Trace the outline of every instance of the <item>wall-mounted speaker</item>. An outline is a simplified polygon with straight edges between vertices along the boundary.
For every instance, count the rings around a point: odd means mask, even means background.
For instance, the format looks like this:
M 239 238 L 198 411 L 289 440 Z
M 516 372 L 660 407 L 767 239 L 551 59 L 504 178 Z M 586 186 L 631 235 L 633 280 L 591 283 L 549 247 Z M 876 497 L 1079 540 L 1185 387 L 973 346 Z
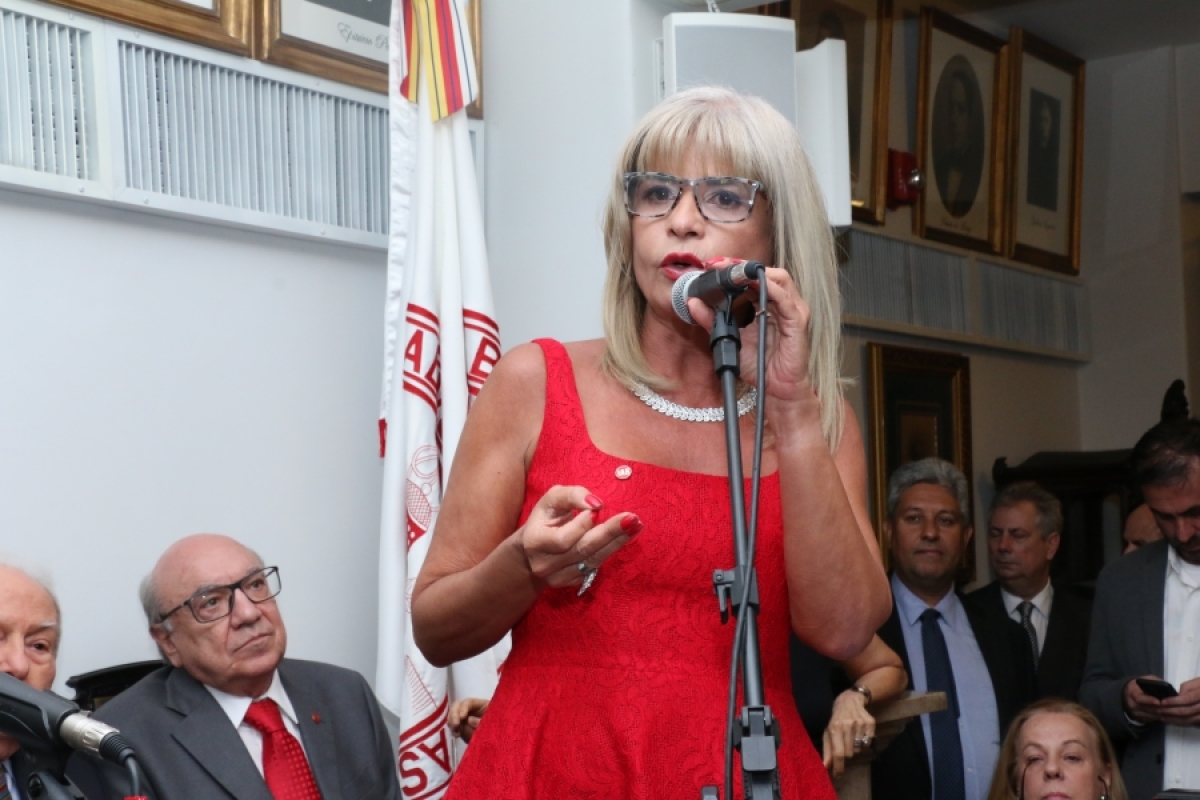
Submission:
M 745 14 L 683 12 L 665 16 L 659 98 L 690 87 L 705 85 L 723 86 L 765 99 L 797 126 L 821 184 L 831 225 L 849 226 L 851 215 L 845 42 L 828 40 L 809 51 L 795 53 L 795 25 L 793 20 Z

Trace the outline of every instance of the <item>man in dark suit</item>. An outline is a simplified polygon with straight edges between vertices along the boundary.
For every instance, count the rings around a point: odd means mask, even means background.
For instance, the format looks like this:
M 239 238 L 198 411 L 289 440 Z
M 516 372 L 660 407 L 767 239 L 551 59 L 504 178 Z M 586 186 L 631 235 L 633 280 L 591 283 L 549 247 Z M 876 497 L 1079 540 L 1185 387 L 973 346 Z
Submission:
M 872 765 L 872 796 L 877 800 L 980 800 L 987 794 L 1003 733 L 1011 719 L 1034 695 L 1033 663 L 1023 631 L 1014 623 L 997 634 L 982 636 L 980 619 L 965 607 L 954 587 L 955 575 L 973 533 L 968 517 L 969 499 L 966 479 L 954 465 L 934 458 L 903 465 L 892 475 L 888 489 L 888 518 L 884 528 L 892 565 L 893 613 L 878 635 L 899 654 L 910 677 L 910 688 L 919 691 L 946 691 L 950 708 L 912 720 Z
M 1130 459 L 1133 477 L 1166 540 L 1148 544 L 1108 564 L 1098 578 L 1087 664 L 1080 692 L 1080 701 L 1096 714 L 1116 744 L 1124 746 L 1121 768 L 1131 800 L 1148 800 L 1164 788 L 1200 789 L 1200 639 L 1200 521 L 1200 420 L 1188 419 L 1160 422 L 1139 440 Z M 1173 687 L 1163 693 L 1143 687 L 1162 678 Z M 1173 691 L 1179 695 L 1160 700 L 1155 696 Z
M 1037 667 L 1038 696 L 1077 699 L 1086 659 L 1091 610 L 1090 601 L 1063 588 L 1052 585 L 1050 578 L 1051 563 L 1059 547 L 1063 517 L 1059 500 L 1034 482 L 1012 483 L 997 493 L 990 512 L 987 542 L 991 569 L 998 579 L 968 596 L 967 604 L 976 608 L 990 630 L 996 630 L 1009 621 L 1020 623 L 1030 641 Z
M 363 678 L 353 671 L 321 663 L 284 659 L 286 632 L 275 597 L 281 587 L 276 567 L 266 567 L 256 554 L 228 537 L 202 533 L 179 541 L 165 552 L 142 586 L 141 596 L 151 634 L 168 664 L 103 706 L 95 716 L 119 729 L 135 750 L 157 800 L 310 798 L 314 800 L 394 799 L 400 797 L 393 746 L 374 696 Z M 129 795 L 119 770 L 85 761 L 72 770 L 103 769 L 111 794 L 99 795 L 94 781 L 79 775 L 88 797 Z

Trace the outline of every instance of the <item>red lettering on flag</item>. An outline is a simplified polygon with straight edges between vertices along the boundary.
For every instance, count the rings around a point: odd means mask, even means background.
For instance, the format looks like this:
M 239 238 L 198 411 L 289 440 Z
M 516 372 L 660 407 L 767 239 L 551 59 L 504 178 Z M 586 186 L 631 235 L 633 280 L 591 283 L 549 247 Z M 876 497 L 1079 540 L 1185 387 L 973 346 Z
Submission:
M 407 308 L 406 319 L 410 332 L 404 350 L 403 386 L 406 391 L 421 399 L 437 414 L 440 407 L 440 344 L 438 318 L 430 311 L 410 303 Z
M 468 390 L 470 397 L 469 402 L 473 404 L 475 399 L 500 356 L 500 346 L 497 323 L 486 315 L 469 309 L 463 309 L 464 329 L 469 351 L 473 344 L 474 355 L 467 373 Z
M 449 699 L 447 695 L 433 712 L 402 733 L 399 740 L 398 760 L 402 795 L 410 800 L 422 800 L 436 795 L 444 790 L 450 779 L 450 743 L 447 730 Z

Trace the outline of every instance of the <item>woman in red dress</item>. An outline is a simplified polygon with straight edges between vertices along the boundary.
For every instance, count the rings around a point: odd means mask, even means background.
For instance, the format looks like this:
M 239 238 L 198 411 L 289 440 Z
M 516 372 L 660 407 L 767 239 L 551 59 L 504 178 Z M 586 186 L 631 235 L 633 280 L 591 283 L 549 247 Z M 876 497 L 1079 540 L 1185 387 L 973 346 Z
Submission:
M 833 798 L 829 779 L 800 724 L 789 689 L 788 631 L 835 659 L 861 652 L 890 611 L 890 596 L 866 510 L 865 462 L 860 429 L 840 387 L 840 310 L 833 242 L 818 187 L 793 126 L 762 100 L 708 87 L 675 94 L 650 112 L 627 143 L 614 178 L 604 222 L 608 269 L 604 303 L 605 339 L 565 344 L 544 340 L 514 348 L 501 359 L 475 402 L 460 441 L 428 556 L 413 591 L 414 638 L 432 664 L 446 664 L 475 655 L 512 631 L 513 647 L 499 686 L 449 789 L 450 798 L 699 798 L 702 785 L 721 785 L 733 624 L 720 624 L 711 573 L 734 565 L 720 394 L 708 339 L 713 312 L 697 299 L 687 304 L 698 325 L 685 324 L 672 308 L 671 291 L 679 275 L 752 259 L 767 264 L 768 348 L 766 397 L 756 395 L 756 326 L 743 329 L 740 410 L 764 401 L 767 421 L 758 541 L 759 623 L 766 700 L 781 722 L 780 779 L 785 798 Z M 745 472 L 750 475 L 753 413 L 740 416 Z

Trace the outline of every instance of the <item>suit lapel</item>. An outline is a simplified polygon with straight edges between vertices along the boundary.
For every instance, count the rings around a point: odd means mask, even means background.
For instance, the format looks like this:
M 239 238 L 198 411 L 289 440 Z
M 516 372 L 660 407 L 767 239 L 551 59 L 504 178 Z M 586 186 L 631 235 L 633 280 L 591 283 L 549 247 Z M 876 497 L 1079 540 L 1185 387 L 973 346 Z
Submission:
M 1163 628 L 1164 624 L 1165 580 L 1167 570 L 1168 546 L 1164 540 L 1149 546 L 1159 548 L 1153 556 L 1148 568 L 1141 571 L 1138 576 L 1138 582 L 1133 588 L 1136 593 L 1136 602 L 1142 606 L 1142 626 L 1144 631 L 1146 651 L 1151 674 L 1162 676 L 1165 669 L 1164 640 Z
M 903 624 L 898 609 L 893 599 L 892 614 L 878 633 L 881 639 L 893 650 L 900 655 L 905 670 L 908 676 L 908 691 L 914 691 L 913 672 L 903 633 Z M 921 717 L 917 716 L 910 720 L 901 735 L 909 738 L 912 746 L 920 757 L 916 762 L 916 768 L 923 773 L 928 773 L 928 756 Z
M 305 682 L 294 680 L 288 661 L 284 660 L 279 666 L 280 678 L 296 713 L 302 738 L 311 769 L 319 787 L 323 800 L 336 800 L 342 796 L 337 754 L 337 745 L 332 720 L 335 710 L 324 703 L 321 694 Z
M 231 721 L 208 691 L 181 669 L 175 669 L 168 678 L 166 703 L 169 708 L 184 715 L 170 734 L 223 789 L 238 800 L 273 800 L 265 783 Z

